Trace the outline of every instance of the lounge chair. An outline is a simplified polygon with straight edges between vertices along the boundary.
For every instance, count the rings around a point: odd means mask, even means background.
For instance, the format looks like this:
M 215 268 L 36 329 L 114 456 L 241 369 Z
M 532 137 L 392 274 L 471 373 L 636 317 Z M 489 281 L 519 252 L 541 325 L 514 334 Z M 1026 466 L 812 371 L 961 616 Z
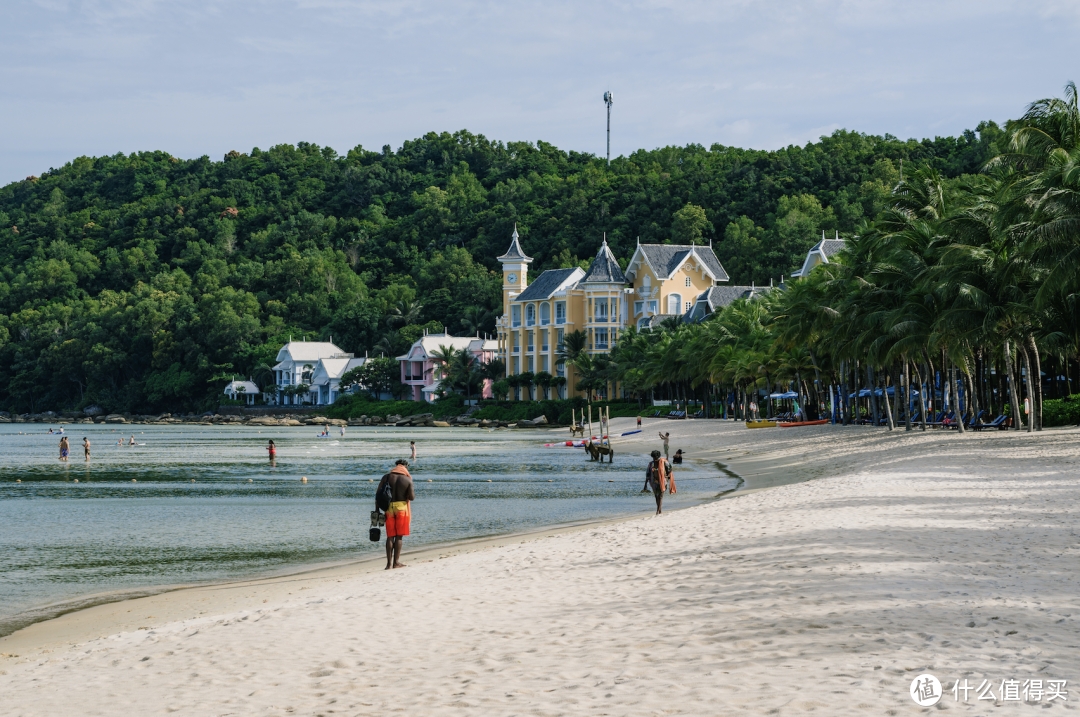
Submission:
M 971 426 L 972 429 L 978 431 L 989 428 L 1000 428 L 1006 420 L 1006 415 L 1001 415 L 986 423 L 978 424 Z

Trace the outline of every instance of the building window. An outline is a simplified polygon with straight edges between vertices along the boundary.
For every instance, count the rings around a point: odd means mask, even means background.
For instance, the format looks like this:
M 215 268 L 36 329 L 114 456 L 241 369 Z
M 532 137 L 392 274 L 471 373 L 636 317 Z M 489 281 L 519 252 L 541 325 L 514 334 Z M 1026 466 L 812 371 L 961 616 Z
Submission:
M 546 372 L 548 371 L 548 356 L 544 354 L 541 358 L 541 371 Z
M 557 329 L 556 346 L 556 351 L 562 351 L 563 347 L 564 329 Z
M 527 356 L 527 371 L 531 374 L 534 370 L 534 358 L 531 356 Z
M 544 329 L 541 333 L 541 350 L 545 353 L 549 351 L 549 345 L 548 343 L 549 331 Z
M 529 304 L 526 309 L 526 326 L 534 326 L 536 322 L 536 312 L 535 305 Z
M 635 316 L 642 314 L 644 310 L 644 306 L 645 302 L 643 301 L 636 301 L 634 304 L 634 308 Z
M 511 305 L 511 323 L 512 327 L 521 327 L 521 309 L 520 305 Z
M 692 306 L 692 302 L 687 301 L 684 305 L 684 312 L 689 312 Z
M 647 310 L 649 314 L 654 315 L 658 314 L 658 301 L 652 300 L 647 302 Z
M 669 294 L 667 301 L 667 314 L 680 314 L 680 307 L 682 302 L 680 294 Z
M 608 299 L 604 298 L 597 298 L 594 303 L 594 321 L 599 322 L 608 322 Z
M 685 287 L 691 287 L 692 285 L 691 278 L 688 274 L 685 279 Z
M 540 321 L 541 325 L 545 326 L 550 323 L 550 305 L 547 301 L 540 305 Z
M 605 328 L 599 328 L 595 330 L 595 349 L 602 349 L 606 350 L 608 347 L 608 330 Z
M 513 352 L 516 353 L 520 352 L 519 337 L 520 336 L 519 332 L 513 332 Z
M 527 351 L 531 353 L 534 349 L 533 334 L 534 332 L 530 330 L 526 332 L 527 347 Z
M 562 324 L 566 323 L 566 302 L 556 302 L 555 307 L 555 320 L 556 324 Z
M 520 373 L 519 368 L 519 357 L 513 357 L 511 361 L 511 375 L 515 375 Z

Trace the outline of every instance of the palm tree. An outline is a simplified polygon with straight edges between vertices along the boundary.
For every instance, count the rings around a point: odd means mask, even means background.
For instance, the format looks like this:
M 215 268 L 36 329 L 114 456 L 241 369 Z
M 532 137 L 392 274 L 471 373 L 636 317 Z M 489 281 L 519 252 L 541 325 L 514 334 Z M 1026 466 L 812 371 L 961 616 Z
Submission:
M 531 391 L 535 376 L 533 372 L 528 371 L 517 374 L 519 385 L 525 388 L 526 394 L 526 400 L 532 401 L 532 389 Z
M 423 308 L 423 304 L 416 300 L 411 301 L 400 299 L 388 309 L 386 320 L 388 325 L 399 325 L 404 326 L 418 323 Z
M 543 397 L 545 400 L 549 398 L 548 391 L 555 377 L 550 373 L 546 371 L 541 371 L 536 374 L 534 378 L 535 384 L 541 388 L 543 392 Z

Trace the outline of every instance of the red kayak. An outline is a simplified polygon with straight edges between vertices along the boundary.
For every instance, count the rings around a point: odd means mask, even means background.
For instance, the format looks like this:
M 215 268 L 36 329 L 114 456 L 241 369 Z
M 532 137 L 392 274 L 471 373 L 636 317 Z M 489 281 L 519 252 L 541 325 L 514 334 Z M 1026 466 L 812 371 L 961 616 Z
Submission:
M 829 419 L 821 419 L 821 420 L 797 422 L 784 422 L 778 423 L 778 426 L 783 427 L 796 427 L 803 426 L 822 425 L 828 423 Z

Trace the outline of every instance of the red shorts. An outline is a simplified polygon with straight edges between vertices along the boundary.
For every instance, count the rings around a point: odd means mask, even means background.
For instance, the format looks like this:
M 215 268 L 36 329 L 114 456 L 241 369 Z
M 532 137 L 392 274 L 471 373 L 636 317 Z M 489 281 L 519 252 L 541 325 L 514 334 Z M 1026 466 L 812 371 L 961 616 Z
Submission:
M 407 501 L 396 501 L 391 503 L 386 513 L 386 520 L 385 524 L 387 537 L 396 537 L 409 535 L 411 516 L 410 503 Z

